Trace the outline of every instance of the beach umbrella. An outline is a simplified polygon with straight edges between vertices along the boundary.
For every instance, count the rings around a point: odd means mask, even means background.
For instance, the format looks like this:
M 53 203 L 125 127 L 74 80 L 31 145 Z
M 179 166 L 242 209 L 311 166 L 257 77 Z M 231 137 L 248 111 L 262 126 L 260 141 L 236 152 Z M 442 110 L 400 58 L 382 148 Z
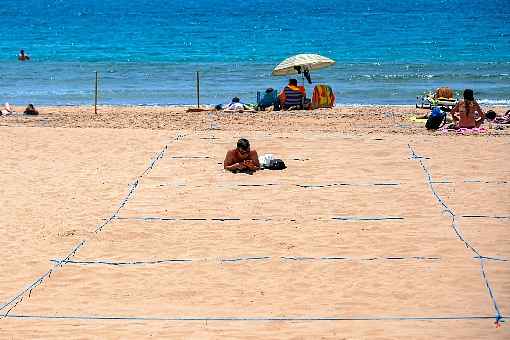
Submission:
M 303 76 L 307 78 L 310 83 L 309 74 L 310 71 L 325 68 L 331 66 L 336 62 L 329 58 L 316 54 L 299 54 L 288 58 L 283 61 L 274 68 L 271 75 L 278 76 L 288 75 L 295 74 L 303 74 Z

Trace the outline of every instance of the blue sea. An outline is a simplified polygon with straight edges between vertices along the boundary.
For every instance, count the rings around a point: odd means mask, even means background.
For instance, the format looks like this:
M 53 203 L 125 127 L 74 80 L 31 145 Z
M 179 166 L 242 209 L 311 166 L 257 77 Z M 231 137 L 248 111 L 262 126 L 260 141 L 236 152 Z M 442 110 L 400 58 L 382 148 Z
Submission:
M 238 95 L 243 102 L 255 102 L 257 91 L 262 91 L 268 87 L 283 88 L 288 78 L 271 76 L 272 69 L 285 58 L 300 53 L 317 53 L 336 60 L 336 64 L 329 68 L 312 72 L 313 83 L 329 83 L 335 91 L 338 104 L 414 104 L 417 96 L 439 86 L 449 86 L 459 93 L 465 88 L 473 88 L 478 99 L 485 104 L 510 104 L 510 0 L 377 0 L 313 0 L 274 1 L 191 0 L 185 1 L 140 0 L 0 0 L 0 101 L 22 106 L 30 102 L 36 105 L 65 105 L 92 104 L 96 70 L 99 75 L 99 104 L 151 105 L 177 105 L 196 103 L 195 77 L 199 71 L 201 102 L 205 104 L 223 103 Z M 24 49 L 32 60 L 25 62 L 16 61 L 20 49 Z M 306 87 L 311 93 L 312 84 Z

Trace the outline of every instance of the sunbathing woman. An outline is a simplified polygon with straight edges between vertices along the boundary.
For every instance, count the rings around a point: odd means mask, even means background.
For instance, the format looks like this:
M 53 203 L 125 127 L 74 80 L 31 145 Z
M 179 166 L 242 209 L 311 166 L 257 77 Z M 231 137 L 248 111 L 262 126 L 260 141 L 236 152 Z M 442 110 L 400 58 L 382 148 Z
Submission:
M 476 128 L 480 126 L 483 122 L 485 117 L 484 113 L 479 105 L 474 98 L 473 90 L 469 89 L 466 89 L 463 94 L 464 100 L 459 101 L 454 108 L 450 112 L 455 123 L 456 128 Z

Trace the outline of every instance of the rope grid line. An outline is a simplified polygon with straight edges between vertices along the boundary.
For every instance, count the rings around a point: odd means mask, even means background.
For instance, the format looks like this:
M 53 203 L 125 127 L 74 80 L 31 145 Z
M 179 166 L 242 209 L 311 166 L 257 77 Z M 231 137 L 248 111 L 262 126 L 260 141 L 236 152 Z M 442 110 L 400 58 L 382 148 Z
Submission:
M 182 258 L 147 260 L 117 261 L 100 259 L 101 260 L 77 260 L 51 259 L 50 262 L 64 262 L 67 264 L 81 265 L 85 266 L 90 265 L 128 266 L 153 265 L 183 263 L 194 263 L 217 262 L 223 263 L 240 262 L 259 260 L 279 260 L 283 262 L 288 261 L 311 261 L 316 262 L 321 261 L 325 261 L 329 262 L 334 261 L 391 261 L 398 260 L 407 261 L 412 260 L 421 261 L 442 260 L 442 258 L 437 256 L 383 256 L 361 257 L 337 256 L 324 256 L 320 257 L 298 256 L 282 256 L 278 257 L 266 256 L 252 256 L 250 257 L 220 258 L 200 258 L 190 259 Z M 510 261 L 508 258 L 481 256 L 482 259 L 491 261 L 508 262 Z M 472 259 L 480 261 L 480 256 L 473 256 Z
M 261 322 L 268 321 L 364 321 L 409 320 L 414 321 L 437 320 L 482 320 L 493 319 L 494 316 L 477 315 L 451 316 L 416 316 L 412 317 L 400 316 L 378 316 L 358 317 L 354 316 L 336 317 L 209 317 L 143 317 L 74 315 L 70 316 L 9 314 L 9 312 L 21 302 L 28 291 L 29 297 L 32 289 L 41 284 L 46 277 L 50 277 L 53 270 L 66 264 L 72 263 L 77 264 L 81 262 L 71 259 L 87 241 L 83 240 L 63 259 L 51 260 L 56 264 L 32 284 L 37 283 L 32 288 L 28 287 L 9 302 L 0 307 L 0 311 L 9 306 L 12 306 L 5 314 L 0 316 L 4 318 L 31 319 L 94 320 L 157 321 L 257 321 Z M 431 183 L 431 176 L 422 162 L 422 157 L 417 157 L 410 145 L 408 145 L 413 154 L 413 159 L 419 160 L 429 179 L 428 183 L 436 198 L 446 211 L 452 215 L 452 226 L 460 240 L 464 242 L 466 246 L 476 254 L 475 258 L 480 260 L 482 275 L 497 313 L 496 320 L 497 325 L 503 318 L 498 307 L 484 269 L 484 260 L 495 260 L 506 261 L 508 260 L 483 256 L 463 238 L 457 225 L 455 215 L 435 191 Z M 142 177 L 149 172 L 164 155 L 167 148 L 167 145 L 157 155 L 149 167 L 130 186 L 129 192 L 121 202 L 117 210 L 96 229 L 95 233 L 101 231 L 103 227 L 115 219 L 123 219 L 118 216 L 120 211 L 134 194 Z M 344 257 L 323 257 L 319 258 L 282 256 L 280 259 L 299 261 L 306 260 L 345 260 L 350 258 Z M 270 259 L 270 256 L 240 258 L 222 259 L 223 262 L 231 262 L 251 260 L 261 260 Z M 110 263 L 103 262 L 109 265 L 147 264 L 142 261 Z M 180 259 L 149 261 L 155 264 L 164 261 L 171 262 L 190 262 L 194 260 Z M 366 258 L 362 260 L 373 260 L 378 259 L 395 260 L 406 259 L 402 257 L 376 257 L 372 258 Z M 421 259 L 440 259 L 433 257 L 425 257 L 417 256 L 408 258 Z M 182 220 L 209 220 L 207 219 L 193 219 L 179 219 Z M 230 220 L 226 219 L 215 219 L 221 221 Z M 390 218 L 388 219 L 403 219 L 403 218 Z M 346 220 L 341 218 L 337 219 Z
M 148 216 L 142 216 L 124 217 L 118 216 L 113 219 L 123 221 L 134 221 L 157 222 L 159 221 L 164 222 L 189 221 L 209 221 L 218 222 L 241 221 L 257 221 L 262 222 L 279 221 L 278 219 L 274 219 L 269 217 L 251 218 L 243 219 L 236 217 L 203 218 L 197 217 L 182 217 Z M 324 218 L 315 218 L 310 220 L 317 221 L 328 221 L 332 220 L 337 221 L 389 221 L 396 220 L 398 221 L 406 219 L 404 217 L 394 216 L 336 216 L 338 217 Z M 287 219 L 281 219 L 280 221 L 291 222 L 296 222 L 296 219 Z
M 500 327 L 500 322 L 504 322 L 504 318 L 501 313 L 492 289 L 485 271 L 484 262 L 489 257 L 482 256 L 477 249 L 472 246 L 464 237 L 457 222 L 457 216 L 454 211 L 450 208 L 441 196 L 439 195 L 434 187 L 431 173 L 423 160 L 429 158 L 417 155 L 412 146 L 407 144 L 411 154 L 410 159 L 418 161 L 423 170 L 429 187 L 433 195 L 444 211 L 450 215 L 452 219 L 451 226 L 458 238 L 463 242 L 466 247 L 474 253 L 480 262 L 481 275 L 491 300 L 495 313 L 495 321 L 496 327 Z
M 486 215 L 462 215 L 459 217 L 466 218 L 474 218 L 497 219 L 510 219 L 510 216 L 502 216 L 494 215 L 496 216 Z
M 299 184 L 271 183 L 265 183 L 225 184 L 220 184 L 216 187 L 248 187 L 263 187 L 286 186 L 292 186 L 300 188 L 309 189 L 314 189 L 327 188 L 341 186 L 377 187 L 381 187 L 385 186 L 390 187 L 399 187 L 401 182 L 384 182 L 379 182 L 364 183 L 346 182 L 340 182 L 320 184 Z M 192 185 L 176 183 L 162 183 L 164 184 L 159 184 L 153 187 L 163 187 L 170 186 L 175 187 L 198 188 L 209 188 L 212 186 L 210 184 L 204 185 Z
M 63 320 L 95 320 L 126 321 L 174 321 L 178 322 L 187 321 L 251 321 L 256 322 L 287 321 L 291 322 L 296 321 L 303 321 L 307 322 L 320 321 L 423 321 L 474 320 L 489 320 L 494 318 L 494 316 L 474 315 L 457 316 L 459 315 L 430 317 L 424 316 L 416 316 L 412 317 L 398 316 L 390 316 L 358 317 L 354 316 L 336 317 L 245 317 L 163 317 L 109 316 L 77 315 L 68 316 L 48 315 L 34 315 L 12 314 L 5 317 L 20 319 L 35 319 L 48 320 L 52 319 Z
M 229 183 L 223 184 L 216 184 L 216 186 L 220 188 L 243 187 L 248 188 L 252 187 L 257 188 L 263 187 L 288 186 L 292 186 L 305 189 L 319 189 L 337 187 L 345 187 L 349 186 L 362 187 L 399 187 L 403 184 L 407 184 L 396 181 L 390 181 L 386 182 L 382 181 L 379 182 L 369 182 L 365 183 L 361 182 L 358 183 L 354 182 L 340 182 L 312 184 L 288 183 L 245 183 L 233 184 Z M 164 187 L 187 188 L 210 188 L 212 184 L 193 185 L 182 183 L 163 183 L 151 186 L 155 188 Z M 495 182 L 487 181 L 480 181 L 464 181 L 464 183 L 480 183 L 489 184 L 493 183 L 500 184 L 505 184 L 510 182 L 502 181 Z M 449 181 L 432 181 L 431 184 L 455 184 L 455 182 Z M 510 217 L 501 217 L 504 218 L 510 218 Z
M 51 268 L 35 280 L 9 300 L 0 306 L 0 312 L 7 310 L 0 315 L 0 319 L 8 317 L 11 310 L 15 308 L 18 304 L 22 302 L 25 296 L 30 297 L 33 289 L 34 289 L 43 283 L 45 279 L 51 278 L 51 274 L 59 268 L 68 263 L 87 242 L 87 240 L 82 240 L 60 261 L 55 262 L 52 268 Z M 130 189 L 126 195 L 121 201 L 119 205 L 109 218 L 105 219 L 102 223 L 98 225 L 94 232 L 95 233 L 102 231 L 102 229 L 118 216 L 120 211 L 132 197 L 139 184 L 141 178 L 149 173 L 155 166 L 159 160 L 163 158 L 168 148 L 168 143 L 152 158 L 147 168 L 139 175 L 137 177 L 134 182 L 129 185 Z M 179 134 L 174 139 L 174 141 L 182 139 L 184 136 Z
M 278 257 L 266 256 L 253 256 L 249 257 L 221 258 L 206 258 L 188 259 L 180 258 L 170 259 L 150 260 L 144 261 L 140 260 L 132 261 L 91 260 L 69 260 L 53 259 L 49 261 L 58 263 L 63 261 L 68 264 L 83 265 L 85 266 L 90 265 L 126 266 L 152 265 L 181 263 L 218 262 L 223 263 L 242 262 L 262 260 L 269 261 L 269 260 L 290 261 L 379 261 L 410 260 L 424 261 L 437 260 L 441 260 L 441 257 L 427 256 L 410 256 L 406 257 L 400 256 L 386 256 L 364 257 L 331 256 L 317 257 L 293 256 L 282 256 Z

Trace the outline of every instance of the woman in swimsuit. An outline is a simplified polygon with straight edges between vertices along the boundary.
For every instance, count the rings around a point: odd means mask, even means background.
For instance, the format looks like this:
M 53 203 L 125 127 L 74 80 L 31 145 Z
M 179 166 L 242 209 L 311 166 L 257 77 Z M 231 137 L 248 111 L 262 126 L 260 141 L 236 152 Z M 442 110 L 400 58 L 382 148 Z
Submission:
M 450 112 L 455 123 L 457 128 L 476 128 L 480 126 L 484 121 L 485 115 L 479 105 L 474 98 L 473 90 L 469 89 L 466 89 L 463 94 L 464 100 L 459 101 L 454 108 Z

